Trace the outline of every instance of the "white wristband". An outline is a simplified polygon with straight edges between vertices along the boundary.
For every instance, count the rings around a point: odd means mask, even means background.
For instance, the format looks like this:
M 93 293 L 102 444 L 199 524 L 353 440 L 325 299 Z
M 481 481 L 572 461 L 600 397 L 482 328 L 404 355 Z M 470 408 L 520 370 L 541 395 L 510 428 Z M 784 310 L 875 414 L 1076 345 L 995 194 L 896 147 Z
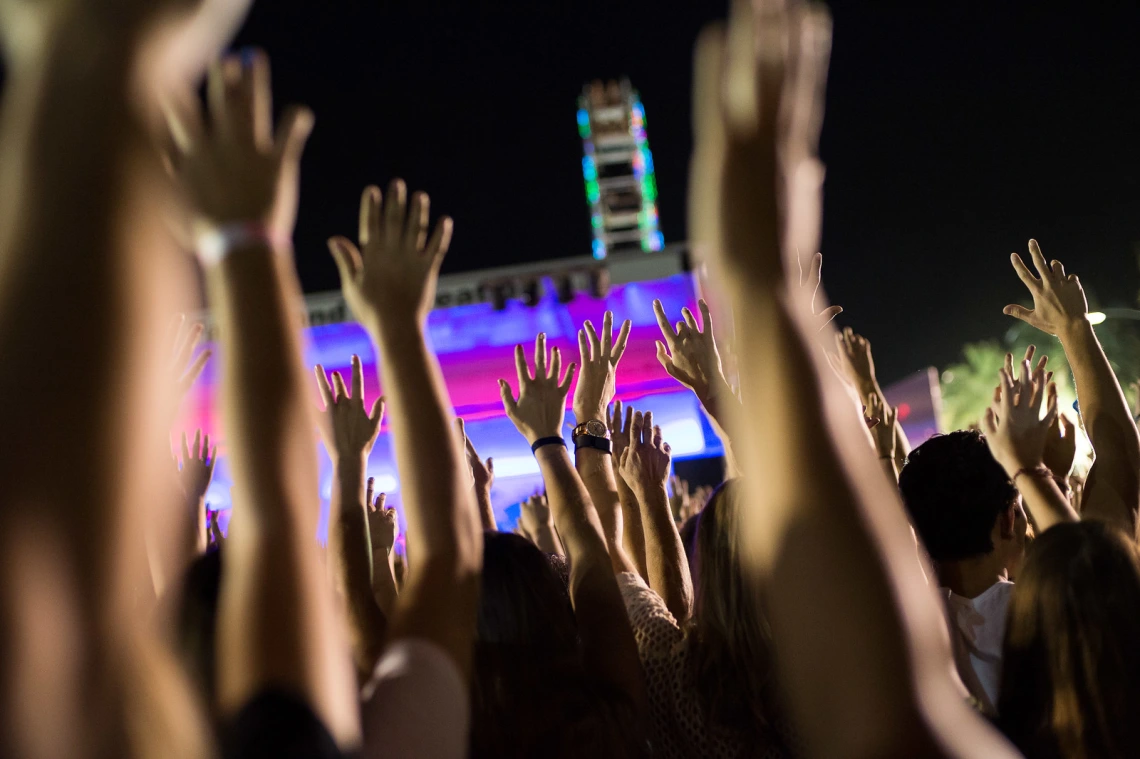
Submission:
M 245 248 L 266 246 L 276 250 L 280 246 L 288 245 L 289 241 L 278 237 L 262 222 L 236 222 L 220 226 L 205 226 L 195 234 L 195 247 L 199 259 L 204 267 L 211 267 L 226 259 L 232 252 Z

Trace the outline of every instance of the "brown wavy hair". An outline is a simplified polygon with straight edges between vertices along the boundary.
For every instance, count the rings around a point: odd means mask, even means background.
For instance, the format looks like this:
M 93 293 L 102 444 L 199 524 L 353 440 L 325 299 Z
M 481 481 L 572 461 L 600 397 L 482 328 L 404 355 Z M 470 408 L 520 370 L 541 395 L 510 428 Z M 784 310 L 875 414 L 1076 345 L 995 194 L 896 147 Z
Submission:
M 1011 597 L 1004 648 L 1000 694 L 998 704 L 999 722 L 1008 737 L 1029 757 L 1051 759 L 1113 759 L 1135 756 L 1140 749 L 1140 568 L 1140 554 L 1134 541 L 1116 528 L 1098 520 L 1054 526 L 1042 533 L 1029 549 Z
M 688 634 L 693 637 L 689 665 L 702 701 L 703 716 L 709 724 L 732 731 L 758 744 L 783 745 L 783 739 L 774 726 L 779 709 L 772 657 L 772 637 L 761 585 L 742 563 L 741 514 L 744 494 L 741 481 L 734 479 L 725 482 L 716 490 L 700 514 L 697 529 L 695 606 Z

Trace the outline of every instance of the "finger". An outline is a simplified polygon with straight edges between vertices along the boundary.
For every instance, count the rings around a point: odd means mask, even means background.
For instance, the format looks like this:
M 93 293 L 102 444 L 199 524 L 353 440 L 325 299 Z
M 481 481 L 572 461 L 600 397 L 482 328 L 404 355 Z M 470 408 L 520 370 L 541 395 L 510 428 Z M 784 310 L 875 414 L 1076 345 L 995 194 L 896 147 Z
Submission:
M 1035 239 L 1030 239 L 1029 244 L 1030 255 L 1042 281 L 1052 280 L 1052 271 L 1048 266 L 1039 246 Z
M 643 444 L 647 445 L 651 444 L 654 424 L 653 423 L 652 411 L 647 411 L 643 418 L 643 423 L 641 432 Z
M 207 107 L 210 125 L 210 131 L 222 140 L 227 140 L 229 136 L 226 96 L 227 78 L 236 74 L 240 75 L 240 66 L 236 73 L 233 66 L 226 58 L 215 62 L 210 65 L 207 78 Z
M 558 387 L 559 391 L 564 397 L 568 392 L 574 377 L 575 370 L 578 365 L 572 362 L 567 368 L 566 373 L 562 381 Z
M 1046 412 L 1041 422 L 1046 426 L 1052 425 L 1055 421 L 1058 415 L 1058 399 L 1055 385 L 1050 384 L 1047 391 Z
M 314 127 L 315 119 L 313 112 L 308 108 L 300 106 L 290 106 L 283 114 L 276 131 L 276 135 L 272 139 L 279 166 L 293 170 L 297 168 L 300 163 L 305 147 Z
M 187 465 L 191 457 L 187 437 L 185 432 L 182 432 L 181 437 L 181 445 L 183 466 Z
M 205 366 L 213 354 L 213 350 L 204 350 L 195 358 L 193 362 L 183 375 L 180 381 L 181 388 L 187 390 L 195 384 L 203 372 Z
M 1044 355 L 1039 359 L 1034 371 L 1036 372 L 1044 373 L 1049 359 L 1048 355 Z
M 365 504 L 368 509 L 375 511 L 373 503 L 373 497 L 375 478 L 373 477 L 368 477 L 366 483 Z
M 181 336 L 177 341 L 173 355 L 172 366 L 177 369 L 186 366 L 199 342 L 204 331 L 204 326 L 200 323 L 194 323 L 184 332 L 180 329 Z
M 462 417 L 457 417 L 454 421 L 457 436 L 459 440 L 461 449 L 467 452 L 468 446 L 468 442 L 465 430 L 465 423 Z
M 669 346 L 671 351 L 675 344 L 677 335 L 674 329 L 670 325 L 660 300 L 653 300 L 653 310 L 662 334 Z
M 981 421 L 984 433 L 990 436 L 996 435 L 997 429 L 997 420 L 993 408 L 987 408 L 984 413 Z
M 334 236 L 327 241 L 328 247 L 336 265 L 341 279 L 342 286 L 355 279 L 363 266 L 360 251 L 346 237 Z
M 490 476 L 493 477 L 494 475 L 494 470 L 493 457 L 489 457 L 486 461 L 486 467 Z
M 561 350 L 556 345 L 551 352 L 551 358 L 549 370 L 546 376 L 547 379 L 552 379 L 557 383 L 561 377 Z
M 671 458 L 671 446 L 667 443 L 662 442 L 660 448 L 665 454 Z
M 201 452 L 201 429 L 197 429 L 190 449 L 191 457 L 199 460 Z
M 452 240 L 454 223 L 451 217 L 443 216 L 438 220 L 430 238 L 426 245 L 424 255 L 430 258 L 432 270 L 438 272 L 440 266 L 449 249 Z
M 687 326 L 691 331 L 696 332 L 700 331 L 696 320 L 691 310 L 687 307 L 682 307 L 682 316 Z
M 361 198 L 358 222 L 358 239 L 362 248 L 368 246 L 371 242 L 380 240 L 381 226 L 382 195 L 380 189 L 373 184 L 364 189 Z
M 1012 304 L 1006 306 L 1003 310 L 1004 314 L 1018 319 L 1031 324 L 1034 315 L 1034 311 L 1019 305 Z
M 654 425 L 652 429 L 653 431 L 652 443 L 655 448 L 661 449 L 663 442 L 663 437 L 661 427 L 658 425 Z
M 236 76 L 227 70 L 226 75 L 226 112 L 230 138 L 235 142 L 247 145 L 255 145 L 254 116 L 254 77 L 251 65 L 247 67 L 239 56 L 231 56 L 224 64 L 227 68 L 236 66 L 237 72 Z
M 817 315 L 818 325 L 819 330 L 823 328 L 843 312 L 843 308 L 840 306 L 830 306 Z
M 625 411 L 625 416 L 622 431 L 625 436 L 630 436 L 632 431 L 633 417 L 635 410 L 632 406 L 628 406 Z
M 374 510 L 386 514 L 390 512 L 394 513 L 394 509 L 386 509 L 386 493 L 382 492 L 376 496 L 374 503 Z
M 347 389 L 342 376 L 339 371 L 334 371 L 332 374 L 332 380 L 335 393 L 334 397 L 334 401 L 339 401 L 348 397 Z
M 413 250 L 417 252 L 424 250 L 426 243 L 429 224 L 430 208 L 430 198 L 425 192 L 415 192 L 412 197 L 404 231 L 404 238 L 407 244 L 411 245 Z
M 629 337 L 631 330 L 631 320 L 625 320 L 622 324 L 611 354 L 611 362 L 616 365 L 624 354 L 627 346 Z
M 1016 252 L 1011 255 L 1011 262 L 1017 274 L 1023 283 L 1032 291 L 1036 291 L 1041 285 L 1041 281 L 1036 278 L 1024 263 L 1021 258 Z
M 208 469 L 210 477 L 212 478 L 217 462 L 217 447 L 215 446 L 211 449 Z
M 319 391 L 323 402 L 326 408 L 330 408 L 334 403 L 332 391 L 328 381 L 324 367 L 319 364 L 314 367 Z
M 361 361 L 358 355 L 352 355 L 351 360 L 351 388 L 352 398 L 358 400 L 363 406 L 363 375 Z
M 601 337 L 601 350 L 603 356 L 609 357 L 613 344 L 613 336 L 612 332 L 613 326 L 613 315 L 611 311 L 607 310 L 604 314 L 603 319 L 603 327 Z
M 822 266 L 823 258 L 821 253 L 817 252 L 811 259 L 810 267 L 805 285 L 812 289 L 813 293 L 819 287 L 822 277 Z
M 1013 377 L 1014 371 L 1012 358 L 1012 354 L 1007 352 L 1005 355 L 1004 364 L 1004 369 Z
M 1075 433 L 1075 424 L 1071 421 L 1067 415 L 1059 414 L 1060 422 L 1064 430 L 1064 437 L 1068 438 Z
M 622 415 L 622 403 L 620 399 L 615 399 L 612 408 L 610 420 L 610 428 L 611 434 L 620 432 L 621 419 Z
M 526 384 L 531 379 L 529 367 L 527 365 L 524 351 L 520 343 L 515 349 L 515 359 L 517 376 L 521 395 Z
M 271 68 L 268 56 L 262 51 L 256 50 L 247 58 L 247 76 L 249 84 L 250 110 L 250 131 L 253 142 L 259 149 L 269 150 L 273 144 Z
M 498 380 L 501 398 L 507 415 L 513 419 L 517 408 L 517 404 L 508 383 L 502 379 Z
M 535 379 L 545 379 L 547 376 L 547 362 L 546 337 L 545 333 L 540 333 L 536 336 L 534 351 L 534 375 Z
M 675 327 L 677 334 L 679 338 L 683 338 L 689 329 L 683 320 L 676 322 Z
M 202 445 L 200 451 L 200 457 L 204 462 L 209 460 L 210 454 L 210 444 L 211 442 L 209 433 L 203 436 Z
M 1027 362 L 1032 363 L 1035 352 L 1036 349 L 1034 345 L 1029 345 L 1026 350 L 1024 361 Z
M 587 320 L 584 324 L 584 329 L 586 333 L 590 350 L 590 355 L 591 359 L 597 359 L 601 354 L 601 347 L 598 335 L 591 321 Z
M 630 448 L 641 443 L 641 439 L 644 415 L 641 411 L 636 411 L 633 416 L 632 423 L 630 427 Z
M 713 338 L 713 327 L 710 309 L 704 299 L 700 299 L 698 302 L 698 306 L 701 314 L 703 329 L 703 333 L 711 339 Z
M 1059 281 L 1065 280 L 1066 276 L 1065 270 L 1063 264 L 1058 260 L 1053 260 L 1051 263 L 1051 269 L 1055 278 Z
M 1014 403 L 1014 382 L 1011 373 L 1003 369 L 1001 372 L 1000 378 L 1002 393 L 1001 405 L 1003 417 L 1008 417 Z
M 584 329 L 580 329 L 578 332 L 578 339 L 581 365 L 586 365 L 591 359 L 591 353 L 589 340 Z
M 374 401 L 369 418 L 377 430 L 380 427 L 385 413 L 386 407 L 385 396 L 380 396 Z
M 383 209 L 382 221 L 384 242 L 387 250 L 394 251 L 399 248 L 405 227 L 407 208 L 407 190 L 406 185 L 400 178 L 392 180 L 389 185 Z

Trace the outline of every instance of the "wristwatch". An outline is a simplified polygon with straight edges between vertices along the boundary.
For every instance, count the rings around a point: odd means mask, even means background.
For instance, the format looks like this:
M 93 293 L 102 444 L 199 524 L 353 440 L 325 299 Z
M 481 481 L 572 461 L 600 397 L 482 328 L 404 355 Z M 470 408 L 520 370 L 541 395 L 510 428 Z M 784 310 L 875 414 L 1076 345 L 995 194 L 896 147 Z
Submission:
M 583 448 L 593 448 L 608 453 L 612 453 L 612 446 L 608 434 L 608 428 L 604 422 L 597 420 L 589 420 L 576 426 L 573 431 L 572 437 L 576 450 Z

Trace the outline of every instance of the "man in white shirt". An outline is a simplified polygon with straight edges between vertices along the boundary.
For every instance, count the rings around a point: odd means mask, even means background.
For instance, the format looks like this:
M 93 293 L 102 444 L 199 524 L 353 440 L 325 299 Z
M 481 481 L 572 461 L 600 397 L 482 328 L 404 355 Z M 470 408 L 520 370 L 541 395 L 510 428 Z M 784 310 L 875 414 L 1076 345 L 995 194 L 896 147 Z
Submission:
M 994 459 L 982 435 L 976 431 L 961 431 L 933 438 L 912 451 L 900 475 L 899 486 L 912 523 L 932 559 L 946 605 L 948 623 L 956 664 L 966 688 L 988 714 L 995 714 L 1006 616 L 1013 584 L 1009 579 L 1024 555 L 1027 521 L 1021 498 L 1006 472 Z

